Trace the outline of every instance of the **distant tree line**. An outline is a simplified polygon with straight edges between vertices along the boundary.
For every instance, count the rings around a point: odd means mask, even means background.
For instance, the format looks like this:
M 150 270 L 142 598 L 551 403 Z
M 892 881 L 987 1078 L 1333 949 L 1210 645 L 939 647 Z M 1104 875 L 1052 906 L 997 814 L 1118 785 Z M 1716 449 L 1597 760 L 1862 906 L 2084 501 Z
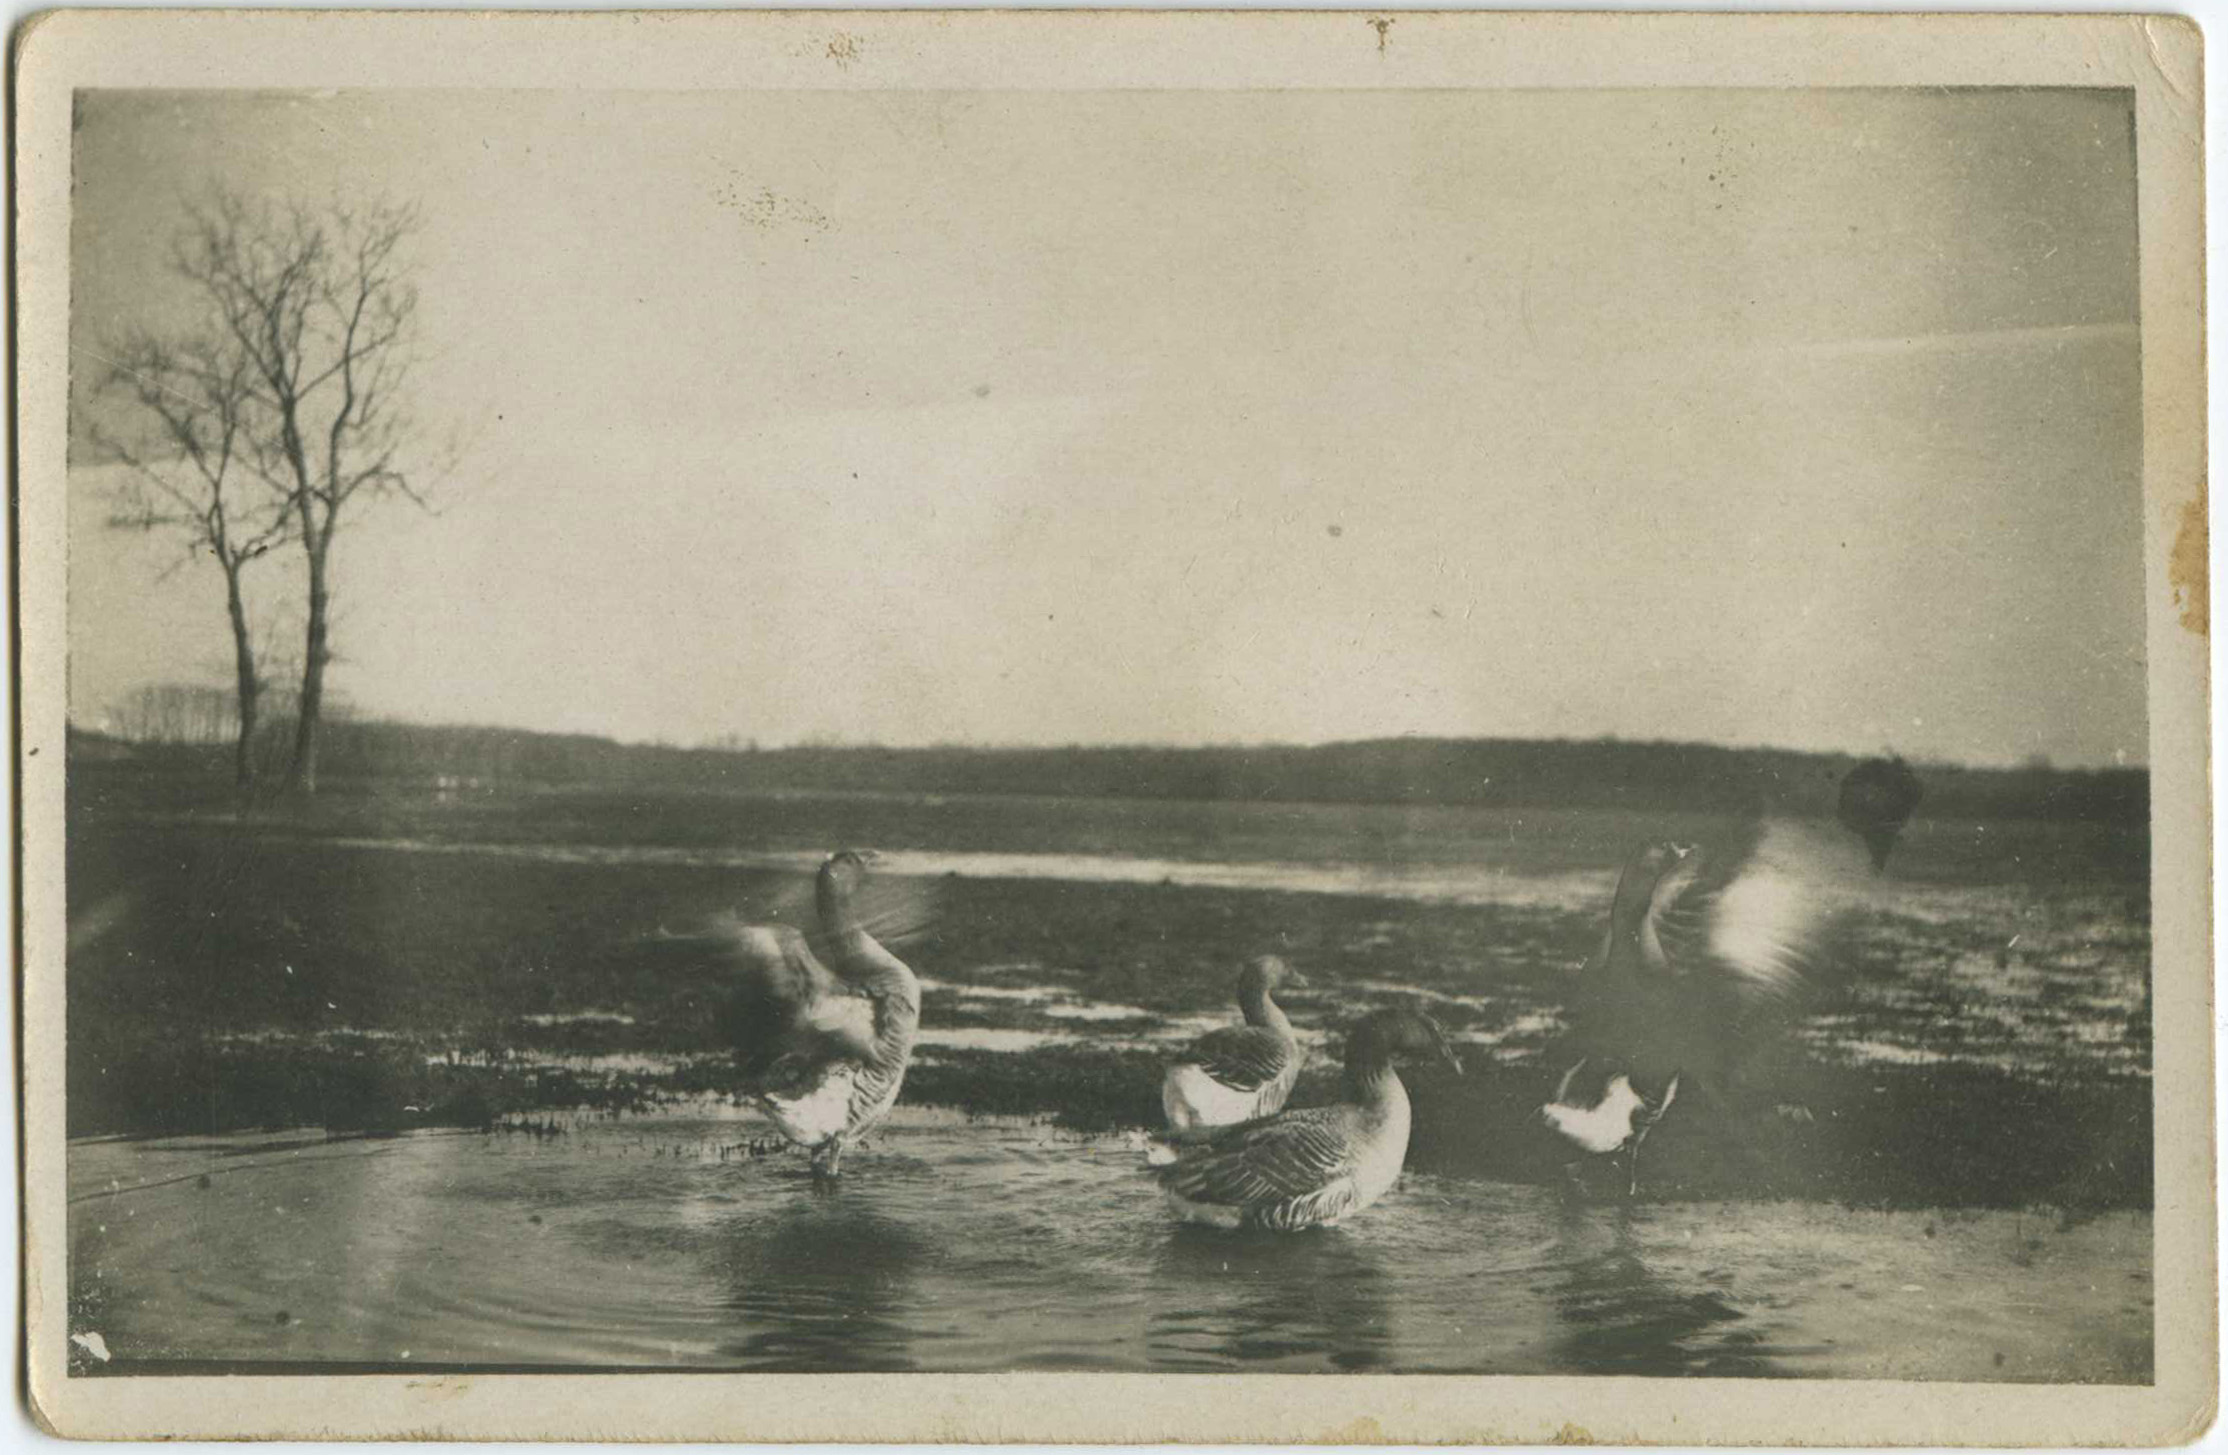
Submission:
M 272 683 L 260 689 L 258 716 L 243 740 L 239 695 L 231 688 L 189 683 L 147 683 L 127 694 L 100 719 L 103 733 L 122 742 L 144 747 L 233 748 L 236 772 L 239 744 L 247 742 L 252 774 L 283 771 L 298 731 L 299 692 L 292 684 Z M 328 692 L 320 709 L 326 723 L 346 723 L 356 716 L 348 700 Z
M 330 775 L 466 787 L 593 784 L 751 791 L 767 789 L 1444 805 L 1621 807 L 1709 812 L 1830 805 L 1832 787 L 1859 760 L 1852 756 L 1664 742 L 1403 738 L 1312 746 L 968 748 L 796 747 L 760 750 L 625 744 L 602 737 L 360 720 L 332 723 L 324 760 Z M 2008 769 L 1916 765 L 1925 786 L 1924 812 L 1942 817 L 2029 817 L 2141 823 L 2148 815 L 2149 774 L 2143 769 L 2066 770 L 2033 763 Z M 215 766 L 211 748 L 188 742 L 168 750 L 181 765 Z M 80 734 L 72 749 L 104 757 L 99 740 Z

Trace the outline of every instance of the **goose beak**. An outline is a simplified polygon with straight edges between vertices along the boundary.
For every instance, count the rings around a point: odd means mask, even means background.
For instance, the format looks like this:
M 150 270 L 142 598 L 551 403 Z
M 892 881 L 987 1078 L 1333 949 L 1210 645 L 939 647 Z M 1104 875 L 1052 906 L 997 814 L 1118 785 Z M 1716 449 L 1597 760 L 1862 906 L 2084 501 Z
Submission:
M 1310 981 L 1303 973 L 1295 969 L 1287 968 L 1284 978 L 1284 983 L 1287 987 L 1300 988 L 1310 988 Z
M 1463 1066 L 1461 1060 L 1452 1047 L 1442 1041 L 1439 1047 L 1440 1058 L 1452 1071 L 1456 1075 L 1460 1077 L 1463 1073 Z

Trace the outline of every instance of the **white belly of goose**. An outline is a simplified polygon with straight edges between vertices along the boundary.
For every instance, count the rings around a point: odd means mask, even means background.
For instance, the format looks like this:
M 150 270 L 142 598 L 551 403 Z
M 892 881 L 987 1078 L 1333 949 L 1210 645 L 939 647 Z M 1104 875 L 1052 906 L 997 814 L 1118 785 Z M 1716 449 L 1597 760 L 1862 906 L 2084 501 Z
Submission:
M 1164 1111 L 1171 1128 L 1227 1125 L 1250 1120 L 1272 1109 L 1262 1105 L 1266 1095 L 1277 1083 L 1249 1091 L 1236 1090 L 1215 1080 L 1196 1064 L 1172 1066 L 1164 1077 L 1163 1094 Z
M 1627 1078 L 1620 1075 L 1611 1080 L 1598 1104 L 1590 1108 L 1555 1101 L 1542 1108 L 1543 1117 L 1553 1129 L 1582 1150 L 1599 1155 L 1618 1151 L 1633 1137 L 1636 1115 L 1646 1106 Z
M 804 1147 L 815 1148 L 846 1132 L 858 1073 L 856 1066 L 842 1066 L 831 1070 L 808 1092 L 793 1098 L 768 1093 L 760 1098 L 763 1107 L 786 1138 Z

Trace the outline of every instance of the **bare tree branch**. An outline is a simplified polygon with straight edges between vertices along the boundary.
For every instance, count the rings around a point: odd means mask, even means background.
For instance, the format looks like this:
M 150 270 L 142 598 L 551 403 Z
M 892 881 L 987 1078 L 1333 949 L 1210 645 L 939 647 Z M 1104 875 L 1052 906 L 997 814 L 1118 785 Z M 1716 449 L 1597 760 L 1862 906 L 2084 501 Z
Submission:
M 148 438 L 137 442 L 96 421 L 91 434 L 128 472 L 111 492 L 110 526 L 169 534 L 180 551 L 157 575 L 165 580 L 207 555 L 221 568 L 234 639 L 238 738 L 235 774 L 244 792 L 254 776 L 251 747 L 261 680 L 247 627 L 242 582 L 243 569 L 282 541 L 290 530 L 286 496 L 235 467 L 244 432 L 252 430 L 251 364 L 204 337 L 167 340 L 141 330 L 98 357 L 107 367 L 94 392 L 121 398 Z
M 94 436 L 126 468 L 109 513 L 112 526 L 175 533 L 192 560 L 206 553 L 223 569 L 234 628 L 243 731 L 240 773 L 249 772 L 245 742 L 262 682 L 239 583 L 244 568 L 289 544 L 302 547 L 306 569 L 299 703 L 290 783 L 309 789 L 315 781 L 317 723 L 332 646 L 328 557 L 353 500 L 395 495 L 429 509 L 423 481 L 404 466 L 414 429 L 403 393 L 411 370 L 418 295 L 409 279 L 404 247 L 420 223 L 416 206 L 387 202 L 269 205 L 219 191 L 191 206 L 170 250 L 172 270 L 202 307 L 202 324 L 171 339 L 136 333 L 102 356 L 101 392 L 124 401 L 146 437 L 127 440 L 100 426 Z
M 380 200 L 312 208 L 299 202 L 274 207 L 219 193 L 193 207 L 172 251 L 173 268 L 204 302 L 208 327 L 167 356 L 163 385 L 186 379 L 203 393 L 222 392 L 233 400 L 229 413 L 185 413 L 166 400 L 140 399 L 144 411 L 163 424 L 177 453 L 198 471 L 242 479 L 281 510 L 223 523 L 224 554 L 245 564 L 288 542 L 302 547 L 306 569 L 304 635 L 293 783 L 314 786 L 317 724 L 326 666 L 333 658 L 328 562 L 333 542 L 355 499 L 396 495 L 425 507 L 426 493 L 403 465 L 412 428 L 402 393 L 410 371 L 417 298 L 404 258 L 405 245 L 419 224 L 417 208 Z

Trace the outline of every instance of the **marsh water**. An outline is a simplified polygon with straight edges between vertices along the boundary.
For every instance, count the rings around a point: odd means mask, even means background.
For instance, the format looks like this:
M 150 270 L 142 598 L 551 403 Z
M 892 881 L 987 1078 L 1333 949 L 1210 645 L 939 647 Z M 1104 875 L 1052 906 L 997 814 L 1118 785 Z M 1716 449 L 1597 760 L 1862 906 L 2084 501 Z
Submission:
M 73 1252 L 81 1325 L 129 1367 L 288 1364 L 946 1371 L 1045 1369 L 1670 1373 L 2122 1382 L 2150 1377 L 2149 1217 L 2111 1213 L 2070 1226 L 2036 1213 L 1867 1211 L 1795 1201 L 1579 1205 L 1554 1188 L 1410 1174 L 1385 1201 L 1340 1227 L 1297 1236 L 1237 1236 L 1178 1226 L 1161 1205 L 1134 1140 L 911 1109 L 850 1160 L 839 1187 L 823 1191 L 794 1154 L 752 1155 L 756 1118 L 709 1100 L 654 1116 L 553 1118 L 543 1135 L 438 1130 L 356 1141 L 256 1136 L 86 1143 L 71 1158 Z

